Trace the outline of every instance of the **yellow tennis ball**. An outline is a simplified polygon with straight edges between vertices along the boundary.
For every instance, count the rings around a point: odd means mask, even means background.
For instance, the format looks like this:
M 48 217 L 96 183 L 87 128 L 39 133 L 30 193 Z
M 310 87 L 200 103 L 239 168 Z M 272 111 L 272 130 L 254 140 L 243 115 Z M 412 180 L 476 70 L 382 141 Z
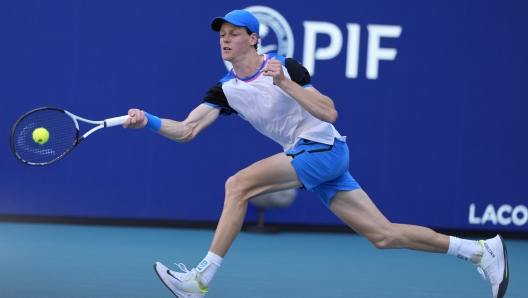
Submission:
M 49 132 L 45 128 L 41 127 L 34 130 L 32 135 L 35 142 L 41 145 L 45 144 L 48 141 L 49 137 Z

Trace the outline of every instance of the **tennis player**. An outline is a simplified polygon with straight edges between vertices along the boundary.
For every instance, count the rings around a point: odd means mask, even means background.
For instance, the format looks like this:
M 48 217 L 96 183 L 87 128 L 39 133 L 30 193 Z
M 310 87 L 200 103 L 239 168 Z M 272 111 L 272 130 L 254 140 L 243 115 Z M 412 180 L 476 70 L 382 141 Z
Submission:
M 157 275 L 175 296 L 182 298 L 204 297 L 228 250 L 241 229 L 249 199 L 262 194 L 293 188 L 304 188 L 312 192 L 337 216 L 358 233 L 369 239 L 376 248 L 383 249 L 403 248 L 421 251 L 450 254 L 473 263 L 484 278 L 489 277 L 494 297 L 503 297 L 507 288 L 509 275 L 508 271 L 506 246 L 500 235 L 488 240 L 473 241 L 443 235 L 424 227 L 392 223 L 381 213 L 349 173 L 349 152 L 345 138 L 332 125 L 338 116 L 332 100 L 318 91 L 312 84 L 308 71 L 294 59 L 275 54 L 258 55 L 257 51 L 259 36 L 259 22 L 249 11 L 235 10 L 222 17 L 214 18 L 211 24 L 213 30 L 219 32 L 222 59 L 232 63 L 233 68 L 207 92 L 202 102 L 181 122 L 157 117 L 138 109 L 129 110 L 125 128 L 148 128 L 172 140 L 183 143 L 190 141 L 218 118 L 220 114 L 228 115 L 236 114 L 246 120 L 260 132 L 280 144 L 285 151 L 259 161 L 240 171 L 227 180 L 225 189 L 225 204 L 209 252 L 197 266 L 189 271 L 183 264 L 179 264 L 181 272 L 172 271 L 160 263 L 154 265 Z

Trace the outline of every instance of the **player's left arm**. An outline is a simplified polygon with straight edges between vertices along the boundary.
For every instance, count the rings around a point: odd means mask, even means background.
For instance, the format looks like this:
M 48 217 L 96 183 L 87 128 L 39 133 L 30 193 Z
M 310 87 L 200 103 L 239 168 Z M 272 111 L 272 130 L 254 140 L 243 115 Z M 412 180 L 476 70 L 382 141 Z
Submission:
M 273 77 L 274 84 L 279 87 L 294 99 L 313 116 L 325 122 L 333 123 L 336 121 L 338 114 L 334 104 L 331 98 L 321 93 L 315 88 L 311 86 L 304 88 L 295 82 L 286 77 L 282 67 L 282 63 L 278 60 L 274 58 L 269 60 L 267 65 L 262 70 L 262 75 Z

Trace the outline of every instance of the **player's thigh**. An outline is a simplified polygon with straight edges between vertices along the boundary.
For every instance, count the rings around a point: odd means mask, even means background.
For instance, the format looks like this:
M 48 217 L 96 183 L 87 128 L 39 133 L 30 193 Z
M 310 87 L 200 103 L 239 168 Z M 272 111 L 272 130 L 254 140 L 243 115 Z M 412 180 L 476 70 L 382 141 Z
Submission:
M 335 214 L 345 223 L 359 234 L 364 236 L 371 240 L 381 240 L 394 230 L 393 226 L 389 220 L 382 214 L 369 197 L 362 189 L 357 189 L 355 190 L 338 192 L 331 200 L 330 209 Z
M 261 160 L 240 171 L 228 180 L 226 184 L 226 190 L 229 191 L 241 192 L 244 198 L 248 199 L 258 195 L 288 189 L 301 187 L 302 184 L 295 170 L 291 164 L 292 158 L 283 153 L 280 153 Z

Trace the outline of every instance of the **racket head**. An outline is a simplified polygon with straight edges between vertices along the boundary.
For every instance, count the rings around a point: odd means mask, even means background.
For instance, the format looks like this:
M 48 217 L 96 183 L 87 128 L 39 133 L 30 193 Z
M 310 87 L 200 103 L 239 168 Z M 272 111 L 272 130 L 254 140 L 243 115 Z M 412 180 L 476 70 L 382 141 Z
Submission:
M 16 158 L 25 164 L 35 166 L 41 166 L 50 164 L 59 160 L 65 156 L 78 144 L 79 130 L 77 121 L 66 113 L 63 109 L 51 107 L 43 107 L 28 112 L 21 116 L 15 123 L 11 131 L 10 139 L 11 149 Z M 34 140 L 33 133 L 38 128 L 44 128 L 48 133 L 48 140 L 40 143 Z

